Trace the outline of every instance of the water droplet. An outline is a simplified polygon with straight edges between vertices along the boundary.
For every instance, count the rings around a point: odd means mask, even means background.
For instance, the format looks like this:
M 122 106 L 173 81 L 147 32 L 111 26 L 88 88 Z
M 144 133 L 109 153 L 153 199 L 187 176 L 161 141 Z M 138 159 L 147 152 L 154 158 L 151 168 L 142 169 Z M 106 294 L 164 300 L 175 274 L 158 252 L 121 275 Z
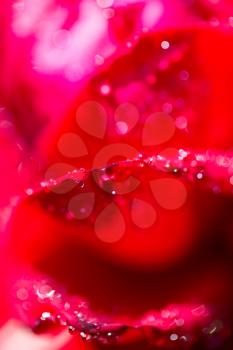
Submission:
M 33 331 L 37 334 L 41 334 L 49 332 L 53 329 L 56 325 L 50 312 L 43 312 L 40 318 L 35 323 L 33 327 Z
M 54 296 L 55 292 L 55 291 L 50 285 L 44 284 L 40 286 L 38 287 L 40 288 L 36 287 L 36 293 L 40 299 L 52 298 Z
M 59 314 L 59 315 L 56 316 L 56 320 L 59 325 L 63 326 L 67 326 L 67 322 L 65 317 L 64 316 Z
M 25 190 L 26 194 L 29 196 L 33 195 L 34 192 L 33 189 L 29 188 Z
M 103 84 L 102 86 L 101 84 L 100 90 L 101 94 L 107 96 L 105 95 L 109 95 L 111 91 L 111 87 L 107 84 Z
M 44 320 L 52 318 L 51 317 L 51 313 L 49 312 L 43 312 L 41 316 L 41 320 Z
M 198 172 L 196 175 L 196 179 L 198 180 L 202 180 L 204 177 L 204 176 L 203 172 Z
M 165 40 L 161 42 L 161 48 L 165 50 L 166 50 L 170 47 L 170 43 L 167 41 Z
M 86 333 L 82 331 L 81 333 L 80 331 L 80 335 L 82 339 L 86 339 L 87 338 L 87 334 Z
M 108 167 L 108 168 L 100 170 L 93 171 L 92 174 L 95 181 L 100 188 L 106 192 L 110 194 L 116 194 L 121 195 L 133 192 L 138 186 L 139 186 L 140 182 L 136 177 L 130 175 L 130 173 L 126 170 L 113 167 Z M 110 169 L 112 169 L 112 172 L 110 172 Z
M 102 148 L 100 150 L 96 155 L 93 164 L 93 168 L 98 169 L 105 168 L 109 163 L 112 164 L 111 159 L 114 158 L 119 157 L 127 159 L 133 159 L 138 154 L 137 150 L 133 147 L 126 143 L 111 143 L 113 144 L 109 144 Z
M 66 163 L 55 163 L 49 167 L 45 174 L 45 178 L 48 184 L 49 189 L 53 192 L 58 194 L 62 194 L 67 193 L 73 189 L 76 185 L 75 181 L 68 179 L 65 178 L 68 172 L 72 173 L 75 169 L 73 166 Z
M 77 333 L 78 332 L 76 328 L 75 327 L 70 325 L 68 328 L 69 333 L 72 335 Z
M 128 126 L 125 122 L 121 121 L 120 121 L 116 123 L 116 128 L 118 133 L 122 135 L 124 135 L 128 133 Z
M 178 335 L 174 333 L 170 335 L 170 340 L 173 341 L 179 340 L 178 339 Z

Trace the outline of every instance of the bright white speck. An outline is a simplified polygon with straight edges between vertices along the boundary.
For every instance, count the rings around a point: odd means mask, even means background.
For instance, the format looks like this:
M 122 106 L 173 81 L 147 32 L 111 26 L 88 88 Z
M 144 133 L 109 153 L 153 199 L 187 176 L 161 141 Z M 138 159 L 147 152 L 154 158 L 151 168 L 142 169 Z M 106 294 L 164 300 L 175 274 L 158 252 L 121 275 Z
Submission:
M 204 179 L 203 178 L 203 174 L 202 173 L 198 173 L 196 176 L 198 180 Z
M 176 341 L 178 339 L 178 335 L 174 333 L 170 335 L 170 340 L 172 341 Z
M 51 314 L 48 312 L 43 312 L 41 316 L 41 319 L 45 320 L 51 317 Z
M 165 40 L 166 41 L 162 41 L 161 44 L 161 48 L 165 50 L 169 48 L 170 47 L 170 43 L 169 42 Z
M 102 95 L 108 95 L 110 93 L 111 89 L 109 85 L 105 84 L 101 86 L 100 89 Z
M 25 190 L 26 194 L 30 196 L 31 195 L 33 194 L 33 190 L 30 188 L 29 188 Z
M 122 135 L 123 135 L 127 134 L 128 130 L 128 126 L 127 123 L 123 122 L 124 121 L 120 121 L 116 123 L 117 132 Z

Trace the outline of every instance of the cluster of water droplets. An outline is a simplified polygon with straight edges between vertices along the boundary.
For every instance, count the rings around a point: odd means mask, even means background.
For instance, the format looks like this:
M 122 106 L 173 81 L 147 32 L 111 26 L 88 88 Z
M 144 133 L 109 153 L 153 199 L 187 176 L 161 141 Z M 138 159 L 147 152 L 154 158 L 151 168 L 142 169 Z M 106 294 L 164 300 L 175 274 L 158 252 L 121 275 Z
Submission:
M 182 149 L 177 150 L 177 155 L 170 157 L 158 154 L 150 156 L 140 153 L 134 158 L 112 163 L 102 168 L 85 169 L 81 168 L 69 171 L 63 176 L 46 180 L 42 180 L 39 185 L 32 189 L 28 188 L 25 193 L 29 196 L 43 191 L 47 193 L 52 192 L 59 193 L 59 187 L 69 182 L 71 187 L 76 187 L 83 190 L 87 181 L 92 178 L 101 190 L 112 195 L 121 195 L 131 192 L 130 186 L 134 187 L 137 184 L 133 182 L 127 182 L 128 188 L 122 188 L 121 183 L 125 183 L 131 176 L 141 174 L 145 168 L 158 172 L 165 173 L 185 180 L 191 183 L 200 184 L 204 184 L 205 188 L 220 193 L 232 193 L 233 189 L 233 156 L 227 154 L 217 153 L 213 151 L 196 152 Z
M 51 333 L 58 334 L 62 329 L 66 328 L 71 335 L 75 335 L 79 334 L 82 339 L 86 341 L 96 341 L 105 344 L 113 344 L 121 339 L 122 341 L 125 335 L 133 332 L 139 333 L 141 337 L 158 346 L 163 338 L 163 345 L 167 346 L 171 343 L 182 345 L 191 345 L 196 344 L 199 339 L 199 332 L 202 336 L 204 341 L 208 343 L 211 340 L 216 339 L 224 341 L 224 334 L 223 330 L 227 328 L 225 321 L 216 318 L 214 308 L 203 304 L 171 305 L 158 311 L 150 311 L 146 313 L 139 319 L 133 319 L 126 322 L 122 319 L 93 312 L 90 306 L 83 298 L 70 296 L 64 290 L 57 286 L 50 280 L 44 279 L 19 280 L 15 287 L 15 294 L 17 311 L 22 319 L 29 325 L 36 334 Z

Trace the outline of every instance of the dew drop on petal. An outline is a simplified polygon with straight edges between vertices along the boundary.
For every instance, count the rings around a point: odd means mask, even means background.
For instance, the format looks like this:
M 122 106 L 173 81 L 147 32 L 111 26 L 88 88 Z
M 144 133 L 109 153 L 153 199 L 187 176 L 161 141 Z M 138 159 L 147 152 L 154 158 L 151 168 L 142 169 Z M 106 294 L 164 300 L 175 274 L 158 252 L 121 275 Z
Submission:
M 174 333 L 170 335 L 170 340 L 173 341 L 179 340 L 178 339 L 178 335 Z
M 29 196 L 30 196 L 34 193 L 33 189 L 29 188 L 25 190 L 26 194 Z
M 80 128 L 88 134 L 97 138 L 103 139 L 102 138 L 104 137 L 107 125 L 107 115 L 105 110 L 102 106 L 102 105 L 96 102 L 92 101 L 89 101 L 82 103 L 77 110 L 76 117 L 77 122 Z
M 131 159 L 137 156 L 138 152 L 136 149 L 128 144 L 124 143 L 115 143 L 104 146 L 98 153 L 97 153 L 93 162 L 93 167 L 96 168 L 100 168 L 104 167 L 111 162 L 111 159 L 114 158 L 119 157 L 127 159 Z
M 109 168 L 106 169 L 98 170 L 92 172 L 93 178 L 97 185 L 104 191 L 112 195 L 122 195 L 130 193 L 136 190 L 136 188 L 140 185 L 140 181 L 134 176 L 128 175 L 130 174 L 126 172 L 125 174 L 121 172 L 120 178 L 117 177 L 119 176 L 115 173 L 109 175 Z
M 65 163 L 55 163 L 48 168 L 45 174 L 45 180 L 47 180 L 47 182 L 51 191 L 58 194 L 62 194 L 67 193 L 73 189 L 76 185 L 75 181 L 71 180 L 66 180 L 62 182 L 58 183 L 56 180 L 64 176 L 69 172 L 71 172 L 75 170 L 75 169 L 76 168 L 69 164 Z
M 204 176 L 205 175 L 201 172 L 198 172 L 196 175 L 197 180 L 202 180 Z
M 161 42 L 161 48 L 165 50 L 169 49 L 170 45 L 171 44 L 167 41 L 165 40 Z
M 41 316 L 41 320 L 45 320 L 51 318 L 51 313 L 49 312 L 43 312 Z
M 121 121 L 120 121 L 116 123 L 116 128 L 117 132 L 121 135 L 124 135 L 128 133 L 128 126 L 125 122 Z
M 74 158 L 83 156 L 88 154 L 87 148 L 86 147 L 80 136 L 74 133 L 64 133 L 60 138 L 58 142 L 58 148 L 61 154 L 66 157 L 69 158 Z
M 182 207 L 186 201 L 187 197 L 187 191 L 184 185 L 181 181 L 177 179 L 167 178 L 162 178 L 164 179 L 159 179 L 151 181 L 150 184 L 152 192 L 155 198 L 159 205 L 165 209 L 171 210 L 175 210 L 178 209 Z
M 94 202 L 95 198 L 94 193 L 81 193 L 71 198 L 68 207 L 69 211 L 73 214 L 74 217 L 80 220 L 85 219 L 91 215 L 94 206 Z
M 43 284 L 37 288 L 36 289 L 36 294 L 37 294 L 39 298 L 43 300 L 43 299 L 52 298 L 54 296 L 55 292 L 55 290 L 49 285 L 47 284 Z
M 102 86 L 101 84 L 100 90 L 101 94 L 105 96 L 110 94 L 111 90 L 111 87 L 107 84 L 103 84 Z
M 97 237 L 102 241 L 108 243 L 115 243 L 119 241 L 123 236 L 125 232 L 126 227 L 124 218 L 120 210 L 116 204 L 112 203 L 103 209 L 103 210 L 99 215 L 96 220 L 95 225 L 95 232 Z
M 135 198 L 132 203 L 131 211 L 131 215 L 133 223 L 140 228 L 145 229 L 150 227 L 155 223 L 157 215 L 155 210 L 153 206 L 150 204 L 140 199 Z
M 154 113 L 147 118 L 143 129 L 142 138 L 142 142 L 144 146 L 153 146 L 161 144 L 170 140 L 173 136 L 175 132 L 175 124 L 172 118 L 168 115 L 164 113 Z

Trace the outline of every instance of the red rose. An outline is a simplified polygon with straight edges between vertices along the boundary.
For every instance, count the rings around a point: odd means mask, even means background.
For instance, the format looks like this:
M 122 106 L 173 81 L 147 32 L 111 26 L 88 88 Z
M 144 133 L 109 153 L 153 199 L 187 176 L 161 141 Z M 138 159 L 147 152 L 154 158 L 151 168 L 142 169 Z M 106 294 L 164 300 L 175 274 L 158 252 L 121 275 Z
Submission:
M 233 54 L 231 47 L 232 34 L 229 30 L 204 29 L 167 31 L 157 34 L 147 34 L 123 55 L 108 63 L 84 87 L 64 120 L 57 128 L 42 138 L 39 148 L 44 160 L 40 183 L 27 191 L 28 198 L 22 199 L 15 211 L 9 227 L 9 248 L 15 271 L 10 282 L 15 281 L 12 299 L 20 317 L 37 333 L 58 332 L 67 326 L 71 334 L 79 333 L 90 348 L 98 347 L 134 349 L 155 346 L 159 348 L 204 348 L 228 346 L 231 333 L 231 316 L 227 310 L 231 308 L 231 266 L 227 244 L 227 230 L 230 223 L 231 201 L 216 192 L 226 188 L 229 175 L 221 164 L 225 158 L 207 157 L 206 149 L 222 154 L 232 148 L 232 96 L 231 85 L 233 74 L 231 63 Z M 214 163 L 218 170 L 211 174 L 209 163 Z M 71 341 L 76 346 L 80 339 L 75 336 Z M 218 171 L 223 168 L 224 182 Z M 186 160 L 189 168 L 185 168 Z
M 178 0 L 91 0 L 73 1 L 69 0 L 19 1 L 13 2 L 6 0 L 0 4 L 1 31 L 0 84 L 0 128 L 3 170 L 1 174 L 0 229 L 2 236 L 1 262 L 3 266 L 1 296 L 3 303 L 0 321 L 4 325 L 0 332 L 1 350 L 50 349 L 149 349 L 232 349 L 232 238 L 232 134 L 232 22 L 230 1 L 193 1 L 185 3 Z

